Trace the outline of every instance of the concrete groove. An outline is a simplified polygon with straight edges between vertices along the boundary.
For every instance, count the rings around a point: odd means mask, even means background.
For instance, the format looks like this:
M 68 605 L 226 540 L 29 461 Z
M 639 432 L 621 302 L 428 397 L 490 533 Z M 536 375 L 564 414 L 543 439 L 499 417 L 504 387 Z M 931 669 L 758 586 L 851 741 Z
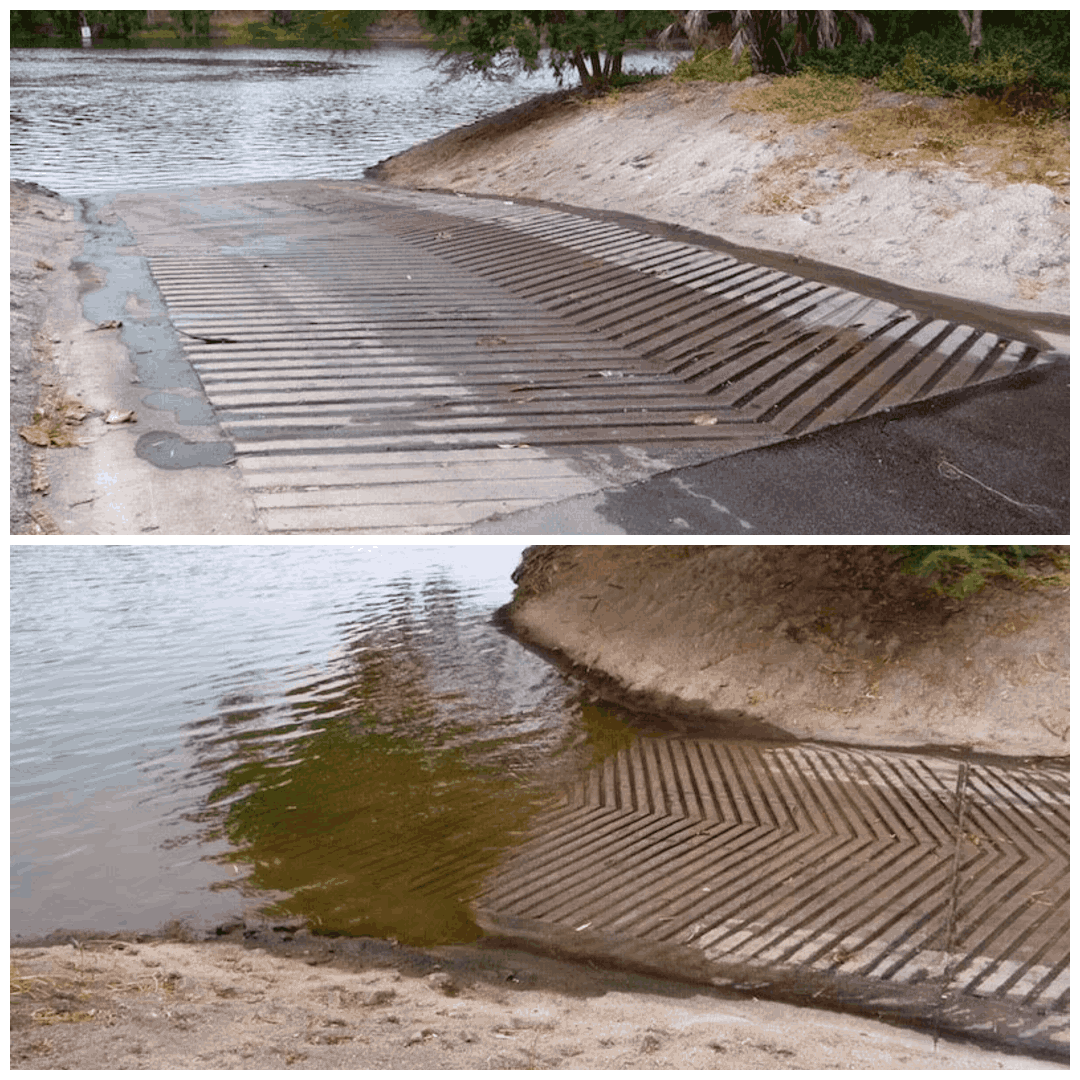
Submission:
M 339 199 L 303 206 L 305 235 L 290 246 L 216 254 L 150 253 L 151 272 L 256 501 L 291 490 L 290 508 L 263 506 L 263 524 L 271 531 L 454 531 L 491 516 L 591 492 L 676 467 L 750 449 L 956 388 L 1003 377 L 1041 362 L 1036 349 L 959 324 L 921 319 L 892 304 L 684 243 L 567 213 L 488 201 L 390 191 Z M 424 489 L 388 502 L 366 476 L 391 453 L 411 455 L 405 486 L 416 483 L 435 454 L 463 454 L 498 448 L 510 452 L 496 467 L 507 482 L 498 498 L 478 499 L 459 489 L 440 492 L 434 471 Z M 533 493 L 509 463 L 548 464 L 547 491 Z M 213 219 L 205 236 L 232 246 L 239 222 Z
M 650 968 L 679 974 L 687 947 L 696 951 L 716 981 L 816 986 L 818 993 L 901 1015 L 932 1016 L 943 1030 L 997 1036 L 1046 1051 L 1068 1043 L 1068 971 L 1068 773 L 1050 766 L 1000 766 L 906 753 L 808 745 L 739 744 L 671 736 L 640 739 L 582 775 L 493 874 L 475 904 L 488 931 L 574 955 L 604 957 L 648 956 Z

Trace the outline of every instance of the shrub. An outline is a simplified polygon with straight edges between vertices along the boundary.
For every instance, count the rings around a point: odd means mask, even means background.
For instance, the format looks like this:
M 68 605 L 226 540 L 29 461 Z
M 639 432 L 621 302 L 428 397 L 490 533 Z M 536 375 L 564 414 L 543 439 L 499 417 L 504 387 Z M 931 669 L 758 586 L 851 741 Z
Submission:
M 712 49 L 698 48 L 692 60 L 681 61 L 672 72 L 673 80 L 680 82 L 695 80 L 727 83 L 744 80 L 752 74 L 752 69 L 749 50 L 744 51 L 737 65 L 733 64 L 729 48 Z
M 814 50 L 798 59 L 798 68 L 868 79 L 879 79 L 883 89 L 931 95 L 975 94 L 992 98 L 1009 105 L 1013 111 L 1060 111 L 1068 108 L 1069 79 L 1068 26 L 1052 16 L 1058 13 L 1019 12 L 999 13 L 996 25 L 987 12 L 982 50 L 978 62 L 971 60 L 968 40 L 953 13 L 938 13 L 934 18 L 909 18 L 923 13 L 898 12 L 894 13 L 872 13 L 877 33 L 876 41 L 863 45 L 852 39 L 845 40 L 834 50 Z
M 899 566 L 902 572 L 925 578 L 932 578 L 931 588 L 936 594 L 957 598 L 965 598 L 983 589 L 988 577 L 995 575 L 1027 580 L 1023 567 L 1026 559 L 1043 551 L 1039 546 L 1021 545 L 984 546 L 962 545 L 928 546 L 894 545 L 889 549 L 904 554 Z

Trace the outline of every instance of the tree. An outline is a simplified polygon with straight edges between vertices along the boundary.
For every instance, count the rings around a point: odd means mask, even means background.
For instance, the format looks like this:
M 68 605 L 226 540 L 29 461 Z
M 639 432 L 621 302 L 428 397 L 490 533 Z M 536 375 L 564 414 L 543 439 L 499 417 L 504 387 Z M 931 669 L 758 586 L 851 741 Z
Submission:
M 371 25 L 377 23 L 383 12 L 375 10 L 329 10 L 319 11 L 304 10 L 291 13 L 291 18 L 287 25 L 299 33 L 304 45 L 311 48 L 328 48 L 333 53 L 340 49 L 344 53 L 350 48 L 365 48 L 371 44 L 368 32 Z
M 383 13 L 376 10 L 300 10 L 298 11 L 270 11 L 270 25 L 288 30 L 290 43 L 313 49 L 328 48 L 332 54 L 340 49 L 344 54 L 350 48 L 367 48 L 371 43 L 368 33 L 370 26 L 379 21 Z M 276 44 L 280 41 L 278 36 L 264 26 L 249 24 L 253 40 Z
M 211 10 L 170 10 L 169 14 L 173 24 L 183 37 L 190 35 L 195 38 L 209 39 Z
M 959 10 L 958 14 L 965 31 L 968 34 L 972 59 L 977 62 L 982 43 L 982 10 L 973 10 L 969 13 L 964 10 Z
M 124 40 L 146 26 L 146 10 L 63 10 L 59 11 L 29 10 L 10 12 L 10 42 L 13 47 L 43 44 L 44 38 L 55 39 L 59 44 L 76 45 L 81 41 L 80 16 L 93 28 L 95 37 Z
M 840 30 L 842 19 L 851 25 L 862 43 L 874 40 L 873 26 L 865 15 L 850 10 L 840 11 L 824 10 L 812 11 L 735 10 L 733 20 L 734 36 L 731 47 L 733 63 L 737 63 L 745 48 L 749 50 L 754 74 L 765 72 L 785 74 L 791 71 L 793 57 L 812 48 L 831 49 L 838 45 L 841 37 Z M 786 50 L 782 40 L 782 31 L 794 24 L 796 28 L 792 44 Z
M 547 61 L 560 83 L 567 68 L 575 69 L 583 87 L 591 91 L 605 87 L 622 74 L 622 58 L 628 45 L 662 29 L 670 20 L 670 13 L 659 11 L 599 11 L 595 10 L 511 11 L 480 10 L 466 11 L 417 11 L 421 25 L 435 36 L 435 45 L 444 52 L 440 62 L 453 79 L 472 72 L 491 79 L 507 79 L 519 71 L 534 72 L 543 65 L 542 50 L 548 49 Z

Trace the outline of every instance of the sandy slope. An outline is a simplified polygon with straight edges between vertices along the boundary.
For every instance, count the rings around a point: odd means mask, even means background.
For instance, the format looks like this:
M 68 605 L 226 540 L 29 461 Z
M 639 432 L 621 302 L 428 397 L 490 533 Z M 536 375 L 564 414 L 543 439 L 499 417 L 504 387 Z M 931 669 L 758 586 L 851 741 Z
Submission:
M 595 101 L 568 98 L 534 109 L 523 108 L 455 132 L 381 163 L 375 175 L 393 184 L 511 197 L 528 197 L 594 209 L 623 212 L 689 227 L 737 244 L 812 259 L 913 288 L 1016 310 L 1067 313 L 1069 309 L 1069 187 L 989 183 L 977 170 L 930 163 L 906 166 L 902 157 L 868 160 L 840 141 L 843 118 L 799 127 L 774 114 L 741 112 L 730 100 L 738 90 L 728 85 L 663 81 Z M 878 93 L 866 105 L 902 104 L 903 95 Z
M 897 571 L 898 555 L 880 546 L 600 546 L 537 546 L 526 551 L 512 624 L 527 640 L 556 651 L 591 678 L 603 676 L 605 695 L 717 734 L 766 727 L 795 737 L 890 747 L 955 746 L 989 754 L 1059 756 L 1069 753 L 1069 589 L 1056 586 L 1029 587 L 998 577 L 980 593 L 962 601 L 931 595 L 922 581 Z M 1029 572 L 1046 576 L 1056 572 L 1049 560 L 1030 560 Z

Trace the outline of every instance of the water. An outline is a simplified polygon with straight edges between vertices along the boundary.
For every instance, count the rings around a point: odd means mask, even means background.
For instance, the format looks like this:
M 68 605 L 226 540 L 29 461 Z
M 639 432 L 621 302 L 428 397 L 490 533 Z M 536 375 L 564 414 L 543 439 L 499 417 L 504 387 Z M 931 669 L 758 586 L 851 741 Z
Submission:
M 432 65 L 433 54 L 424 49 L 385 47 L 330 57 L 326 51 L 265 49 L 119 50 L 10 49 L 11 176 L 43 184 L 65 196 L 76 197 L 122 190 L 312 178 L 357 179 L 376 162 L 452 129 L 558 87 L 549 70 L 503 83 L 471 77 L 450 84 Z M 670 67 L 678 57 L 670 53 L 643 52 L 626 57 L 626 71 Z
M 388 935 L 410 941 L 467 940 L 474 932 L 464 900 L 537 808 L 551 801 L 550 768 L 581 733 L 582 713 L 561 673 L 490 624 L 493 610 L 510 599 L 520 548 L 495 546 L 92 546 L 15 546 L 11 551 L 11 934 L 29 936 L 57 929 L 152 930 L 175 918 L 205 927 L 252 910 L 298 915 L 329 931 Z

